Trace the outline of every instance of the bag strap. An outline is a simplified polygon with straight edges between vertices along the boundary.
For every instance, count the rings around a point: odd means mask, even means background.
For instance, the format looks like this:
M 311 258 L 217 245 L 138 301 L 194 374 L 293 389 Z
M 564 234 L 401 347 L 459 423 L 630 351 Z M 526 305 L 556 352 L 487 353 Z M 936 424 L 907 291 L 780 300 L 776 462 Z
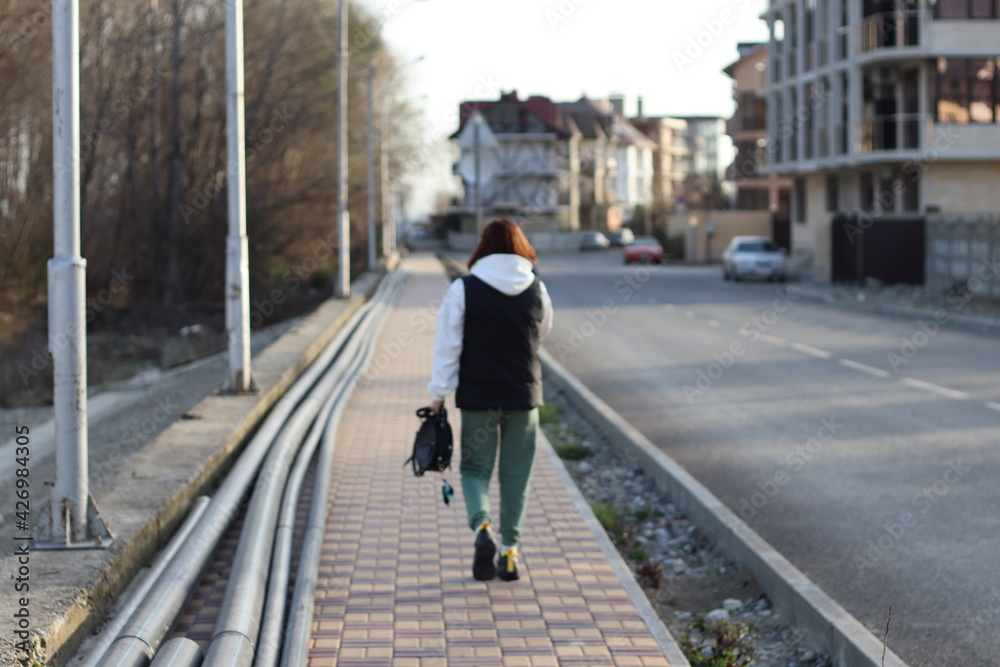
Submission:
M 447 409 L 442 405 L 436 415 L 431 413 L 430 406 L 417 409 L 415 415 L 422 420 L 426 420 L 433 417 L 443 420 L 447 418 Z

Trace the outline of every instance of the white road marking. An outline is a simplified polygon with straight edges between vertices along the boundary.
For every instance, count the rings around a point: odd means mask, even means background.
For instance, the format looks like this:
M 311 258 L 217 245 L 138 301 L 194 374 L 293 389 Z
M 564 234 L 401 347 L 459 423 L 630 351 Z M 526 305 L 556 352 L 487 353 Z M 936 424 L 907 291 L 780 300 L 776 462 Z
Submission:
M 708 320 L 708 326 L 712 328 L 718 328 L 722 325 L 721 324 L 718 320 Z
M 880 369 L 858 362 L 848 359 L 841 359 L 837 362 L 842 366 L 856 370 L 880 378 L 888 378 L 891 374 L 887 371 Z
M 968 394 L 917 379 L 905 377 L 901 380 L 906 385 L 936 394 L 941 396 L 948 397 L 958 400 L 964 400 L 969 398 Z
M 994 402 L 986 402 L 986 406 L 990 409 L 1000 412 L 1000 403 Z
M 789 341 L 783 338 L 761 333 L 758 338 L 763 341 L 771 344 L 780 346 L 787 345 Z
M 822 359 L 829 359 L 833 356 L 832 353 L 805 344 L 794 342 L 790 346 L 794 349 L 809 355 Z

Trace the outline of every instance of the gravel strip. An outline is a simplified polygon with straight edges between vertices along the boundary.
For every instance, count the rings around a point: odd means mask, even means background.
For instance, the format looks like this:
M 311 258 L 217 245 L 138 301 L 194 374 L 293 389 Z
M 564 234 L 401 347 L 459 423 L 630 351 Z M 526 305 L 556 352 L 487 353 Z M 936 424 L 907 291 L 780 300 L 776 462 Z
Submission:
M 772 611 L 770 602 L 755 583 L 752 575 L 721 555 L 704 535 L 624 452 L 619 450 L 556 390 L 549 390 L 541 426 L 580 488 L 667 627 L 682 646 L 689 645 L 699 656 L 689 657 L 692 665 L 724 665 L 728 667 L 830 667 L 830 658 L 813 650 L 804 631 Z M 729 662 L 712 662 L 724 655 L 729 645 Z

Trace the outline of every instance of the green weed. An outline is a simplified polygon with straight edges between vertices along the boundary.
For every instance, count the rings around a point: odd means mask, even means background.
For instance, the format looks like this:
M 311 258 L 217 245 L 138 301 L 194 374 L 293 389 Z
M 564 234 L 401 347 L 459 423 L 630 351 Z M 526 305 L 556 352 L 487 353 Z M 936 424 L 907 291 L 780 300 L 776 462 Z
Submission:
M 745 667 L 751 664 L 756 654 L 756 648 L 750 628 L 744 624 L 735 624 L 723 621 L 717 626 L 710 628 L 704 623 L 704 615 L 696 618 L 695 626 L 711 635 L 715 641 L 710 654 L 702 653 L 702 647 L 686 634 L 681 637 L 681 649 L 693 667 Z

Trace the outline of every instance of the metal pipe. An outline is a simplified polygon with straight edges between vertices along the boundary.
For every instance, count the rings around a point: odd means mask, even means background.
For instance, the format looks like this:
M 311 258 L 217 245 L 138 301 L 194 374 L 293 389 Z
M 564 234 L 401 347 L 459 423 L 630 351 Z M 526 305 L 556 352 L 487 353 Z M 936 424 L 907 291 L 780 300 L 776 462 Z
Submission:
M 226 102 L 228 173 L 227 201 L 228 205 L 228 233 L 226 243 L 226 334 L 229 356 L 229 389 L 237 393 L 248 392 L 251 388 L 248 246 L 246 233 L 245 130 L 245 106 L 243 40 L 243 0 L 227 0 L 225 20 L 227 98 Z
M 203 654 L 199 645 L 191 639 L 179 637 L 166 641 L 149 667 L 198 667 L 202 664 Z
M 188 538 L 208 507 L 211 499 L 207 496 L 200 496 L 194 504 L 187 517 L 158 558 L 140 586 L 132 592 L 127 601 L 112 620 L 102 631 L 101 637 L 90 650 L 86 659 L 79 667 L 101 667 L 99 661 L 138 605 L 145 597 L 157 579 Z
M 339 239 L 337 296 L 343 298 L 350 296 L 350 239 L 348 197 L 348 154 L 347 119 L 348 45 L 347 36 L 348 4 L 347 0 L 339 0 L 338 43 L 338 103 L 337 107 L 338 129 L 338 224 Z
M 356 372 L 359 348 L 370 339 L 377 317 L 385 307 L 379 304 L 380 296 L 365 316 L 320 385 L 312 392 L 315 397 L 326 397 L 318 412 L 312 413 L 315 418 L 303 445 L 299 449 L 295 464 L 285 484 L 283 498 L 275 486 L 258 489 L 255 493 L 267 494 L 273 501 L 282 503 L 277 525 L 271 534 L 267 532 L 268 524 L 256 516 L 248 516 L 247 525 L 259 534 L 257 538 L 246 536 L 247 540 L 269 538 L 273 547 L 267 554 L 261 553 L 252 562 L 248 560 L 247 571 L 243 571 L 234 561 L 233 572 L 250 583 L 267 581 L 266 594 L 263 586 L 253 587 L 252 594 L 263 598 L 264 607 L 259 631 L 254 640 L 257 650 L 254 665 L 258 667 L 275 665 L 279 654 L 291 558 L 292 539 L 295 517 L 301 485 L 313 452 L 334 405 L 344 397 L 343 388 L 346 379 Z M 228 629 L 238 631 L 243 628 L 233 625 L 223 625 L 223 617 L 244 624 L 245 628 L 252 630 L 252 625 L 242 607 L 237 615 L 228 605 L 239 604 L 238 600 L 230 603 L 228 595 L 223 603 L 217 630 Z M 270 562 L 269 574 L 265 571 Z M 210 657 L 214 658 L 210 647 Z
M 203 664 L 210 666 L 224 663 L 233 667 L 241 665 L 251 666 L 258 637 L 269 565 L 271 559 L 275 527 L 280 499 L 279 489 L 284 488 L 287 474 L 295 453 L 319 407 L 317 398 L 307 397 L 298 408 L 269 454 L 256 483 L 236 552 L 231 565 L 231 571 L 213 634 Z M 233 660 L 232 647 L 245 644 L 250 650 L 240 650 L 242 658 L 238 661 Z
M 327 517 L 327 500 L 330 483 L 330 472 L 335 447 L 336 431 L 348 401 L 338 401 L 323 433 L 323 444 L 317 456 L 316 477 L 310 514 L 301 551 L 295 587 L 289 611 L 289 619 L 284 635 L 286 639 L 281 658 L 281 667 L 304 667 L 308 661 L 308 646 L 311 635 L 314 606 L 314 595 Z M 343 394 L 349 396 L 359 380 L 361 371 L 368 365 L 374 352 L 377 336 L 368 336 L 365 349 L 344 387 Z M 406 274 L 396 274 L 392 289 L 386 296 L 387 306 L 394 300 Z M 389 311 L 388 307 L 382 310 L 376 332 L 381 329 Z
M 288 416 L 338 353 L 370 306 L 367 304 L 358 311 L 314 362 L 275 405 L 215 493 L 205 516 L 193 532 L 188 542 L 189 550 L 176 556 L 164 570 L 148 595 L 138 606 L 109 650 L 97 664 L 112 667 L 145 667 L 170 628 L 185 601 L 191 594 L 200 574 L 226 528 L 237 514 L 244 495 L 263 459 Z M 119 656 L 114 662 L 109 659 L 112 654 Z
M 285 489 L 280 515 L 274 538 L 274 545 L 264 612 L 253 667 L 271 667 L 276 664 L 281 650 L 282 629 L 285 617 L 288 580 L 290 573 L 291 556 L 295 520 L 302 484 L 322 433 L 327 427 L 331 413 L 343 394 L 337 386 L 327 397 L 314 422 L 299 453 Z M 360 330 L 353 340 L 364 334 Z
M 329 396 L 336 401 L 344 395 L 338 389 L 353 372 L 345 367 L 356 370 L 355 358 L 360 347 L 371 340 L 372 323 L 384 308 L 384 295 L 388 289 L 384 283 L 376 303 L 366 313 L 335 362 L 305 400 L 299 406 L 275 448 L 271 452 L 257 481 L 246 519 L 246 528 L 242 533 L 232 564 L 230 577 L 211 641 L 204 662 L 205 666 L 250 667 L 261 635 L 261 624 L 270 573 L 272 581 L 277 579 L 270 570 L 275 554 L 276 527 L 283 489 L 287 489 L 288 470 L 320 408 L 320 401 Z M 235 641 L 234 634 L 245 638 L 250 651 L 240 650 L 240 658 L 234 658 L 231 651 Z M 268 646 L 266 653 L 275 655 L 277 638 L 264 635 L 263 640 Z M 281 612 L 271 610 L 269 624 L 280 627 Z M 283 608 L 285 586 L 278 586 L 274 593 Z

